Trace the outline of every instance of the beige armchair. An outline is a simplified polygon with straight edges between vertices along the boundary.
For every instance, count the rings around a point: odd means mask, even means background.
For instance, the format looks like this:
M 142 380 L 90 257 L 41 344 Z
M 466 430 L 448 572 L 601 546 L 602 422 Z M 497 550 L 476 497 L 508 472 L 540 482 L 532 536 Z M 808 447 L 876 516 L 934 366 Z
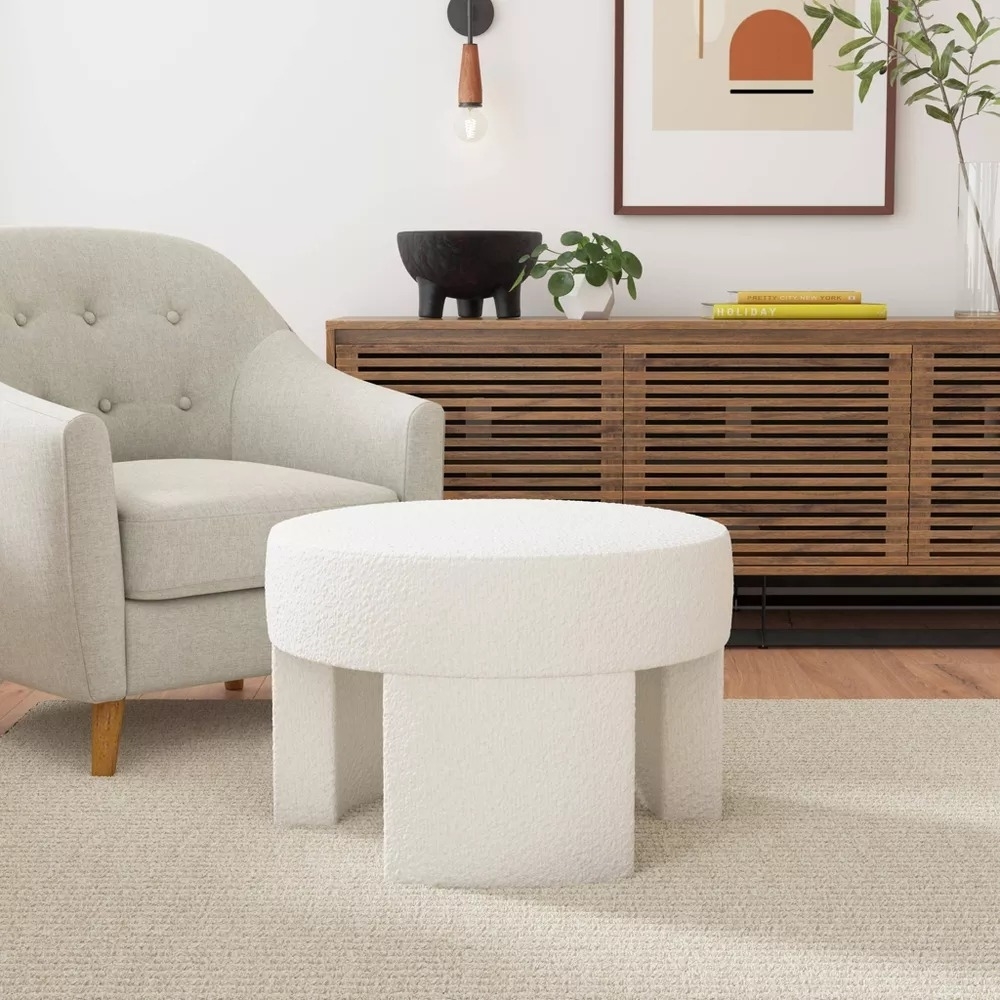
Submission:
M 262 590 L 266 536 L 275 523 L 304 513 L 341 506 L 438 498 L 442 489 L 444 417 L 439 406 L 354 379 L 325 365 L 293 333 L 242 273 L 227 260 L 197 244 L 157 235 L 104 230 L 0 228 L 0 677 L 92 705 L 92 774 L 114 774 L 126 697 L 147 691 L 261 675 L 271 669 Z

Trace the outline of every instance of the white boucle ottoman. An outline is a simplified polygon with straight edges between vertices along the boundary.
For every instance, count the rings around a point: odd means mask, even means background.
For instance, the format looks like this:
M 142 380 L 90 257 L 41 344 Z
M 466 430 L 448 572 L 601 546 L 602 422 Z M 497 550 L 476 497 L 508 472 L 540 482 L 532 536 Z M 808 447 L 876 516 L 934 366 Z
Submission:
M 348 810 L 384 794 L 384 868 L 388 880 L 465 887 L 539 885 L 610 880 L 634 870 L 634 795 L 663 819 L 712 819 L 721 816 L 723 649 L 730 631 L 733 576 L 729 533 L 717 522 L 670 511 L 617 504 L 529 500 L 466 500 L 370 505 L 307 515 L 278 524 L 269 537 L 266 568 L 267 620 L 273 648 L 274 820 L 279 825 L 332 826 Z

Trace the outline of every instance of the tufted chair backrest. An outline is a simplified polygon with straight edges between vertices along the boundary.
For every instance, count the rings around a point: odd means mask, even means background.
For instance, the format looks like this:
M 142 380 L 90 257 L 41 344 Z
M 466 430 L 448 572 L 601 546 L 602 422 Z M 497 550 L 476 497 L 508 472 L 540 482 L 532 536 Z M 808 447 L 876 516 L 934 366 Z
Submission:
M 89 229 L 0 228 L 0 382 L 56 403 L 100 416 L 108 427 L 114 460 L 231 457 L 230 404 L 238 373 L 245 359 L 264 338 L 288 326 L 244 275 L 226 258 L 202 246 L 176 238 L 136 232 Z

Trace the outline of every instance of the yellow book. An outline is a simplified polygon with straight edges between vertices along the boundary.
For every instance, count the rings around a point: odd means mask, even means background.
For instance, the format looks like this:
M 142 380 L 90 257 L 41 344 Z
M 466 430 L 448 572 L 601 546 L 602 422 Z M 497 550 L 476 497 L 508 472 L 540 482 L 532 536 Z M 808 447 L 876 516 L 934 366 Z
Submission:
M 729 303 L 717 304 L 705 303 L 705 317 L 716 320 L 834 320 L 838 319 L 869 320 L 886 320 L 888 307 L 884 304 L 804 304 L 742 305 Z
M 734 303 L 742 305 L 778 304 L 861 304 L 863 297 L 861 291 L 823 290 L 806 290 L 800 291 L 788 290 L 786 291 L 732 291 L 728 294 L 735 296 Z

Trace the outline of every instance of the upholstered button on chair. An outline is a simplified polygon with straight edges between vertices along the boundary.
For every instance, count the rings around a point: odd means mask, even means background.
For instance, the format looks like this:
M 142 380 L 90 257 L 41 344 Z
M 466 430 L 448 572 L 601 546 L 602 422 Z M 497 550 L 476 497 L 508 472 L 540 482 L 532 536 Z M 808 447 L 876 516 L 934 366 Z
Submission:
M 272 525 L 300 514 L 345 506 L 441 497 L 444 419 L 439 406 L 351 378 L 327 366 L 298 339 L 244 275 L 232 263 L 202 246 L 158 235 L 102 230 L 0 228 L 0 677 L 92 705 L 92 772 L 107 775 L 115 771 L 125 698 L 145 692 L 260 675 L 271 669 L 263 596 L 265 541 Z

